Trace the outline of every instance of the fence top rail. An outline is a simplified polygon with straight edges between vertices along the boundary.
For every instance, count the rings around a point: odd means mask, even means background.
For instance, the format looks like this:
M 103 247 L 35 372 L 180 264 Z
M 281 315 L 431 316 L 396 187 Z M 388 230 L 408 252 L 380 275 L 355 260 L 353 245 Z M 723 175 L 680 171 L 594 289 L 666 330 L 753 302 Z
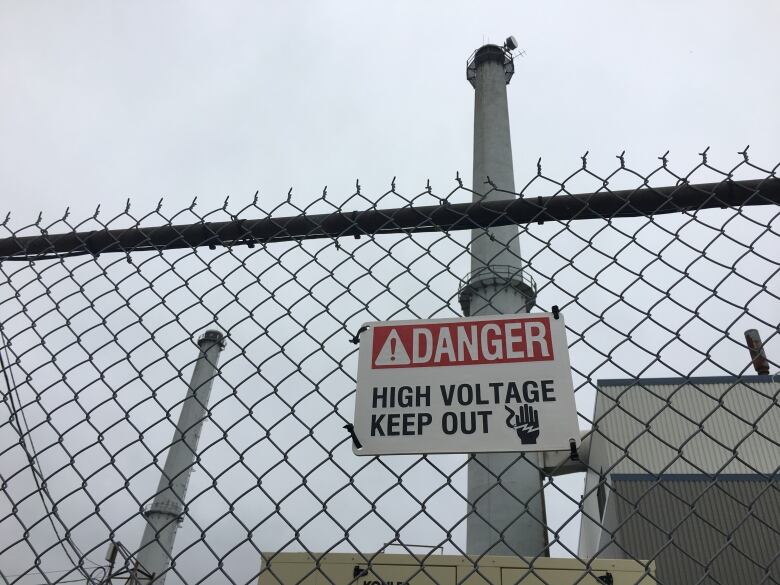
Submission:
M 156 251 L 222 245 L 244 245 L 352 236 L 461 230 L 538 222 L 636 217 L 720 208 L 780 204 L 780 178 L 770 177 L 763 179 L 694 184 L 683 183 L 673 186 L 534 197 L 519 197 L 500 200 L 424 206 L 406 206 L 399 208 L 356 211 L 338 211 L 326 214 L 240 219 L 229 221 L 112 229 L 27 236 L 14 236 L 0 239 L 0 260 L 43 260 L 70 256 L 121 252 Z

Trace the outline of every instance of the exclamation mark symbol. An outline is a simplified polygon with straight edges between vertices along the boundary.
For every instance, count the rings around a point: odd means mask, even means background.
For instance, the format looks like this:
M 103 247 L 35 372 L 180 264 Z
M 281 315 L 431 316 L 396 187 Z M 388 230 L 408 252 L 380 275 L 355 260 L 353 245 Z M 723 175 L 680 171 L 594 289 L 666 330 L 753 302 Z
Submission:
M 390 339 L 390 355 L 391 353 L 390 360 L 395 362 L 396 358 L 396 347 L 397 339 L 394 337 Z

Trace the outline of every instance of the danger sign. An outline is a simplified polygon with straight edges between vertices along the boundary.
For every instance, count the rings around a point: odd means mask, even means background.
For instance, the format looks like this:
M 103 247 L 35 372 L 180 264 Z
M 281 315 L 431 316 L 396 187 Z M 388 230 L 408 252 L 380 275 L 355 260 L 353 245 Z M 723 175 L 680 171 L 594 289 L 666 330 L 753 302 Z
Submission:
M 361 337 L 354 428 L 361 447 L 354 452 L 361 455 L 389 454 L 569 450 L 571 440 L 579 445 L 579 434 L 563 317 L 550 314 L 523 314 L 441 320 L 368 323 Z
M 373 329 L 372 368 L 422 367 L 554 360 L 548 317 L 535 318 L 512 318 L 499 321 L 455 322 L 378 326 Z

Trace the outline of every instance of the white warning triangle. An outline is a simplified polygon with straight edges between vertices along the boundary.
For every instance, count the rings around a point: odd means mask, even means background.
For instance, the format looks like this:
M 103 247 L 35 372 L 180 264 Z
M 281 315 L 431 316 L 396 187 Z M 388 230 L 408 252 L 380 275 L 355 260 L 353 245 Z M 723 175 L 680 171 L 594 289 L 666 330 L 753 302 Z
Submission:
M 406 365 L 410 364 L 410 358 L 396 330 L 392 329 L 376 359 L 374 365 L 379 366 Z

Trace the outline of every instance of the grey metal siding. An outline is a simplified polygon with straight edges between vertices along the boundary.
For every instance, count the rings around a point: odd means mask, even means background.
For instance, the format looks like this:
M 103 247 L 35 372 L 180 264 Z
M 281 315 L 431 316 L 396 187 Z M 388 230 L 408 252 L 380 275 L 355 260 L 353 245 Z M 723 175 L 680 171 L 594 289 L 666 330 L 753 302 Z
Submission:
M 642 480 L 623 480 L 614 478 L 610 502 L 617 507 L 616 543 L 632 558 L 655 559 L 657 563 L 657 577 L 659 585 L 709 585 L 780 584 L 780 480 L 747 481 L 733 480 L 674 480 L 649 478 Z
M 580 533 L 579 553 L 587 557 L 609 553 L 614 556 L 630 556 L 617 546 L 610 546 L 612 523 L 601 521 L 598 517 L 595 488 L 598 470 L 603 469 L 612 482 L 619 481 L 626 485 L 627 476 L 663 476 L 669 481 L 713 477 L 723 481 L 767 480 L 780 472 L 780 378 L 773 376 L 720 377 L 607 380 L 599 381 L 590 451 L 590 471 L 587 475 L 583 511 Z M 670 496 L 663 505 L 679 512 L 680 500 Z M 653 518 L 648 518 L 645 534 L 649 539 L 653 533 Z M 618 498 L 611 494 L 607 499 L 607 507 L 612 508 Z M 780 520 L 772 515 L 775 529 L 780 527 Z M 770 491 L 777 498 L 776 482 Z M 686 522 L 700 522 L 694 515 Z M 721 556 L 725 559 L 736 552 L 732 551 Z M 642 516 L 635 516 L 631 523 L 639 521 Z M 706 546 L 694 541 L 691 546 Z M 607 517 L 616 518 L 609 509 Z M 638 558 L 654 558 L 646 554 Z M 778 543 L 769 537 L 774 547 Z
M 780 469 L 780 408 L 776 407 L 780 384 L 762 376 L 762 381 L 733 380 L 707 384 L 681 379 L 675 383 L 653 385 L 640 380 L 636 384 L 599 386 L 594 423 L 595 436 L 592 449 L 606 451 L 606 458 L 613 466 L 611 473 L 637 473 L 641 474 L 684 473 L 752 473 L 771 474 Z

